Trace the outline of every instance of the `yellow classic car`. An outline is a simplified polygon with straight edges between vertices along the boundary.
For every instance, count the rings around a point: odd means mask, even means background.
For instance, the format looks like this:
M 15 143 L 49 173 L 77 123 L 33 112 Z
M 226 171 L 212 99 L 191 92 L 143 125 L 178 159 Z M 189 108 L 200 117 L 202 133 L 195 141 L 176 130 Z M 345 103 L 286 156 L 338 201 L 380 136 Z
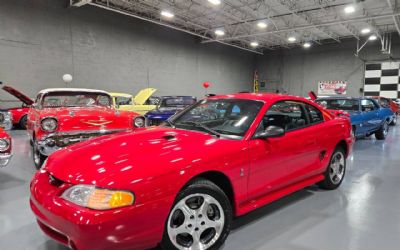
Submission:
M 155 109 L 157 106 L 150 98 L 152 95 L 156 90 L 155 88 L 147 88 L 140 91 L 139 91 L 137 95 L 134 97 L 130 94 L 124 93 L 110 93 L 110 96 L 111 94 L 113 100 L 113 104 L 117 109 L 122 110 L 135 112 L 140 114 L 143 115 L 149 111 Z

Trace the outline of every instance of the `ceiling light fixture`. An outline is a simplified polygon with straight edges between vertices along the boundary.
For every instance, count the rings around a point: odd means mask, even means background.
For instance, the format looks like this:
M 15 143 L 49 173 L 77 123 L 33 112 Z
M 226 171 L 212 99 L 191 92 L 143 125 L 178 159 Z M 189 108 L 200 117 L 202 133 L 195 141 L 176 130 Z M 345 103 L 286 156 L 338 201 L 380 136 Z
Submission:
M 347 14 L 354 13 L 355 11 L 355 7 L 352 5 L 350 5 L 344 8 L 344 12 Z
M 174 16 L 175 15 L 171 12 L 167 10 L 163 10 L 162 12 L 161 10 L 161 15 L 167 18 L 173 18 Z
M 221 0 L 209 0 L 207 1 L 214 5 L 220 5 L 221 4 Z
M 291 42 L 295 42 L 296 41 L 296 37 L 292 36 L 290 36 L 289 38 L 288 36 L 288 41 Z
M 257 27 L 261 29 L 263 29 L 267 28 L 268 24 L 264 21 L 260 21 L 257 23 Z
M 305 42 L 303 45 L 304 48 L 310 48 L 311 47 L 311 43 L 309 42 Z
M 377 36 L 375 35 L 371 35 L 368 39 L 368 40 L 373 41 L 377 40 Z
M 222 29 L 216 29 L 214 33 L 218 36 L 222 36 L 225 35 L 225 31 Z
M 363 34 L 367 34 L 371 32 L 371 29 L 367 28 L 365 28 L 361 30 L 362 35 Z
M 250 44 L 251 47 L 255 47 L 259 46 L 259 43 L 256 41 L 252 41 Z

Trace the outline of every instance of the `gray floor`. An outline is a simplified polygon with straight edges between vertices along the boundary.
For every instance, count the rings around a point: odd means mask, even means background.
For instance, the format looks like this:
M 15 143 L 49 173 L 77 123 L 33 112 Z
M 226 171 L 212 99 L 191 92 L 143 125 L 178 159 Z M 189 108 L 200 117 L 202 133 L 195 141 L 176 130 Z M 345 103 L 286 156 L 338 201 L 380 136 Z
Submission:
M 389 136 L 386 141 L 377 141 L 373 138 L 356 141 L 353 155 L 348 163 L 348 171 L 345 181 L 340 189 L 335 191 L 322 191 L 312 187 L 308 188 L 253 212 L 236 220 L 234 224 L 234 228 L 223 249 L 228 250 L 262 249 L 281 250 L 375 250 L 379 249 L 390 250 L 399 250 L 400 233 L 400 125 L 397 129 L 392 127 Z M 66 249 L 43 235 L 37 226 L 28 204 L 29 190 L 29 182 L 35 171 L 32 163 L 29 143 L 25 131 L 12 131 L 14 142 L 14 157 L 8 167 L 0 170 L 0 250 L 32 249 L 37 250 L 51 249 L 62 250 Z

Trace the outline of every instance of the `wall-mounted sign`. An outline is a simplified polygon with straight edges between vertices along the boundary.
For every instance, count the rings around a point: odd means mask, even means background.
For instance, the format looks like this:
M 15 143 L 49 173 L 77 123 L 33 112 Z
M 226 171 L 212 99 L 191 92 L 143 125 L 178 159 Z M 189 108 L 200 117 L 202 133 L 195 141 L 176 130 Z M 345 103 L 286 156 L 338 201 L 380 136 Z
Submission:
M 346 94 L 348 83 L 347 81 L 321 81 L 319 82 L 318 83 L 318 95 L 342 95 Z

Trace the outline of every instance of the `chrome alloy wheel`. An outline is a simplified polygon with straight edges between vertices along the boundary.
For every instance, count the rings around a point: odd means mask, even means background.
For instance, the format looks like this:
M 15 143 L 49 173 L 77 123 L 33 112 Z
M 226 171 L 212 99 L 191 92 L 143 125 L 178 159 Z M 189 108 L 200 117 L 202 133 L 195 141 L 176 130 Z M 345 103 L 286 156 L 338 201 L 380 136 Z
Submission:
M 210 195 L 197 193 L 188 196 L 178 202 L 172 210 L 168 219 L 167 226 L 168 237 L 175 247 L 181 250 L 205 250 L 212 246 L 220 237 L 224 227 L 225 221 L 224 212 L 219 202 Z
M 383 126 L 383 133 L 385 137 L 386 137 L 388 133 L 389 127 L 387 122 L 385 122 Z
M 329 168 L 329 175 L 332 182 L 332 183 L 336 185 L 336 184 L 340 183 L 344 175 L 345 169 L 345 157 L 342 152 L 338 151 L 333 155 Z

